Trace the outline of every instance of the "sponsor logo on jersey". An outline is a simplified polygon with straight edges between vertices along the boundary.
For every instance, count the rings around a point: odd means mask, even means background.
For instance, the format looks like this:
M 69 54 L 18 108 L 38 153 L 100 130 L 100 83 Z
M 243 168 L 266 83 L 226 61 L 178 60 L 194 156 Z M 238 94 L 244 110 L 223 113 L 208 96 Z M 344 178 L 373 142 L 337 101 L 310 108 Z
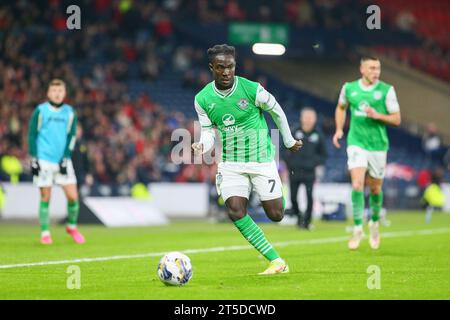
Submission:
M 213 107 L 217 104 L 216 103 L 212 103 L 208 105 L 209 110 L 210 109 L 215 108 Z
M 364 100 L 360 102 L 358 107 L 360 111 L 364 111 L 365 113 L 365 109 L 370 106 L 368 102 Z
M 382 92 L 378 90 L 374 92 L 373 96 L 375 100 L 380 100 L 382 97 Z
M 246 109 L 248 106 L 248 100 L 244 98 L 241 98 L 238 103 L 238 106 L 242 109 Z
M 224 116 L 223 114 L 222 121 L 225 126 L 229 126 L 234 125 L 235 121 L 235 119 L 233 115 L 229 114 L 225 114 Z
M 366 108 L 370 107 L 369 103 L 367 101 L 363 100 L 359 103 L 357 111 L 356 109 L 354 113 L 355 116 L 367 117 Z
M 59 122 L 63 123 L 66 122 L 66 119 L 62 117 L 52 116 L 51 116 L 48 118 L 48 122 Z

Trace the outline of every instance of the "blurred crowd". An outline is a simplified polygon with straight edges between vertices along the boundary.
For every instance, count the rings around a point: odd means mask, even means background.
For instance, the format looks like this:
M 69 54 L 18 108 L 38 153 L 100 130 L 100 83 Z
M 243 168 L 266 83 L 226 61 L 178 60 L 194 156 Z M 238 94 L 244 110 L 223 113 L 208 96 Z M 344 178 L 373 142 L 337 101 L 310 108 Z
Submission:
M 8 155 L 19 160 L 22 168 L 20 179 L 30 180 L 27 136 L 28 124 L 31 114 L 36 105 L 46 100 L 46 89 L 50 79 L 57 77 L 65 80 L 68 86 L 67 102 L 75 107 L 83 134 L 79 139 L 87 147 L 90 172 L 95 182 L 101 184 L 147 182 L 170 180 L 185 181 L 190 180 L 203 181 L 208 178 L 207 167 L 197 168 L 192 172 L 170 163 L 170 152 L 172 147 L 171 134 L 174 128 L 188 128 L 193 131 L 193 119 L 188 119 L 180 112 L 168 111 L 145 94 L 130 97 L 127 80 L 151 81 L 157 78 L 161 69 L 165 66 L 163 55 L 175 51 L 170 39 L 172 31 L 168 8 L 155 3 L 124 1 L 98 1 L 93 5 L 94 11 L 83 10 L 83 28 L 79 31 L 65 31 L 64 1 L 43 1 L 19 1 L 0 8 L 1 59 L 0 64 L 1 83 L 0 88 L 0 156 Z M 1 179 L 8 179 L 3 169 Z
M 130 95 L 130 80 L 149 82 L 155 81 L 167 64 L 172 64 L 175 70 L 183 72 L 183 86 L 198 90 L 212 80 L 205 61 L 205 52 L 189 46 L 184 46 L 175 41 L 172 21 L 176 15 L 189 16 L 191 4 L 201 7 L 206 4 L 206 17 L 226 3 L 217 1 L 217 6 L 198 1 L 184 3 L 186 10 L 178 11 L 182 1 L 120 1 L 100 0 L 81 3 L 82 15 L 82 29 L 67 31 L 65 9 L 71 1 L 50 1 L 20 1 L 0 7 L 0 30 L 1 44 L 0 74 L 2 78 L 0 86 L 0 157 L 18 159 L 17 170 L 20 180 L 30 180 L 27 133 L 30 116 L 36 106 L 46 100 L 46 88 L 51 78 L 62 78 L 68 85 L 67 102 L 76 108 L 81 131 L 78 144 L 86 147 L 89 161 L 90 183 L 109 184 L 131 184 L 136 182 L 169 181 L 186 182 L 211 180 L 216 169 L 210 166 L 176 165 L 171 161 L 170 154 L 172 147 L 171 134 L 174 128 L 186 128 L 193 134 L 195 119 L 189 119 L 181 112 L 169 111 L 163 106 L 154 102 L 148 94 Z M 241 75 L 251 77 L 255 76 L 253 62 L 247 59 L 243 64 Z M 4 165 L 0 167 L 0 180 L 10 180 L 9 175 Z M 193 14 L 203 16 L 195 8 Z

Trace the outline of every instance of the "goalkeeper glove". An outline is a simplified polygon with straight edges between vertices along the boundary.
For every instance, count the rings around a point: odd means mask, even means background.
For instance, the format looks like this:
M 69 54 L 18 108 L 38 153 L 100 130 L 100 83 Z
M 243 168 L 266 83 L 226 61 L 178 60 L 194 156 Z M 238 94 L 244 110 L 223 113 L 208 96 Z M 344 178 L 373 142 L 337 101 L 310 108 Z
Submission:
M 68 162 L 67 158 L 63 158 L 64 159 L 60 162 L 59 166 L 60 172 L 62 175 L 67 175 L 67 162 Z
M 31 172 L 33 176 L 38 176 L 40 171 L 40 167 L 38 159 L 34 158 L 32 158 L 31 161 Z

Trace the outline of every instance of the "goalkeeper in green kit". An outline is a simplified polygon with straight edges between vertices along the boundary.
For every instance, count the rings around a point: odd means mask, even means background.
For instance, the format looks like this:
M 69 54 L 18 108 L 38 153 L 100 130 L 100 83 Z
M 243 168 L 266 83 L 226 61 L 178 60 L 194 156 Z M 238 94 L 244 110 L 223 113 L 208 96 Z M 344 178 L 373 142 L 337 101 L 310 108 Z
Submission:
M 363 216 L 365 205 L 364 190 L 366 171 L 368 175 L 368 185 L 370 190 L 369 201 L 371 212 L 371 218 L 369 222 L 369 243 L 372 249 L 378 249 L 380 245 L 379 216 L 383 201 L 382 185 L 384 176 L 389 142 L 386 130 L 386 125 L 399 126 L 401 122 L 400 110 L 395 91 L 393 86 L 379 80 L 381 69 L 380 61 L 375 57 L 362 57 L 360 65 L 360 70 L 362 77 L 358 80 L 344 84 L 341 91 L 335 113 L 336 131 L 333 138 L 333 144 L 340 149 L 339 139 L 343 138 L 343 128 L 345 121 L 347 107 L 351 112 L 350 127 L 347 139 L 348 168 L 350 172 L 352 185 L 352 207 L 354 222 L 353 234 L 348 243 L 349 249 L 354 250 L 358 248 L 363 235 Z
M 192 145 L 193 152 L 198 155 L 206 152 L 214 146 L 215 136 L 213 128 L 217 128 L 222 142 L 222 160 L 218 165 L 218 171 L 216 177 L 216 184 L 218 192 L 222 197 L 228 210 L 228 215 L 240 232 L 252 246 L 260 252 L 270 263 L 268 268 L 260 274 L 268 275 L 289 272 L 287 264 L 268 241 L 260 228 L 247 213 L 247 206 L 252 187 L 256 192 L 268 217 L 273 221 L 281 221 L 284 213 L 284 205 L 281 182 L 274 159 L 275 152 L 264 116 L 262 111 L 268 111 L 281 133 L 285 146 L 293 152 L 298 151 L 303 143 L 294 139 L 291 133 L 286 116 L 275 98 L 258 83 L 235 75 L 235 48 L 224 44 L 208 49 L 209 67 L 213 75 L 214 81 L 206 85 L 195 97 L 194 105 L 202 128 L 200 141 Z

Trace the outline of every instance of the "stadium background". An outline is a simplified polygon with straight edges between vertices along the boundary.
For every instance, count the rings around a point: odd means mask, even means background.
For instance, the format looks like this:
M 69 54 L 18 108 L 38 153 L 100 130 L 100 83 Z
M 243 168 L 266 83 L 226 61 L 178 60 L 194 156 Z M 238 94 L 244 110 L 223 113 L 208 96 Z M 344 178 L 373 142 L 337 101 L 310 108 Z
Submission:
M 343 83 L 359 77 L 358 66 L 360 54 L 370 52 L 378 55 L 382 62 L 382 79 L 395 85 L 402 112 L 403 122 L 401 128 L 389 129 L 391 142 L 385 186 L 385 206 L 389 208 L 420 209 L 422 193 L 434 178 L 444 182 L 449 180 L 450 153 L 447 148 L 450 141 L 449 111 L 450 101 L 450 39 L 449 34 L 450 4 L 444 1 L 361 1 L 355 0 L 232 1 L 176 0 L 154 1 L 110 0 L 78 1 L 81 11 L 81 30 L 66 30 L 66 9 L 73 0 L 3 2 L 0 6 L 0 158 L 0 181 L 4 184 L 30 182 L 31 177 L 27 152 L 27 124 L 34 107 L 45 98 L 46 87 L 50 79 L 56 77 L 64 79 L 69 86 L 67 101 L 76 108 L 83 134 L 79 142 L 82 158 L 77 160 L 79 180 L 84 196 L 129 196 L 135 184 L 151 185 L 158 182 L 185 183 L 205 183 L 210 191 L 212 204 L 216 203 L 214 192 L 215 165 L 176 165 L 169 158 L 175 143 L 170 138 L 174 128 L 186 128 L 193 133 L 196 117 L 193 102 L 194 94 L 212 79 L 207 67 L 206 48 L 218 43 L 237 44 L 237 74 L 260 82 L 274 94 L 284 109 L 292 126 L 298 126 L 298 115 L 302 107 L 311 106 L 319 112 L 319 126 L 327 136 L 328 159 L 317 183 L 348 183 L 345 148 L 338 150 L 331 145 L 331 135 L 334 130 L 334 110 L 339 90 Z M 250 22 L 287 31 L 287 37 L 272 35 L 272 40 L 284 42 L 288 51 L 281 57 L 256 56 L 251 51 L 251 42 L 257 38 L 246 40 L 240 36 Z M 366 24 L 368 4 L 381 6 L 382 30 L 368 30 Z M 281 162 L 280 173 L 285 182 L 289 175 Z

